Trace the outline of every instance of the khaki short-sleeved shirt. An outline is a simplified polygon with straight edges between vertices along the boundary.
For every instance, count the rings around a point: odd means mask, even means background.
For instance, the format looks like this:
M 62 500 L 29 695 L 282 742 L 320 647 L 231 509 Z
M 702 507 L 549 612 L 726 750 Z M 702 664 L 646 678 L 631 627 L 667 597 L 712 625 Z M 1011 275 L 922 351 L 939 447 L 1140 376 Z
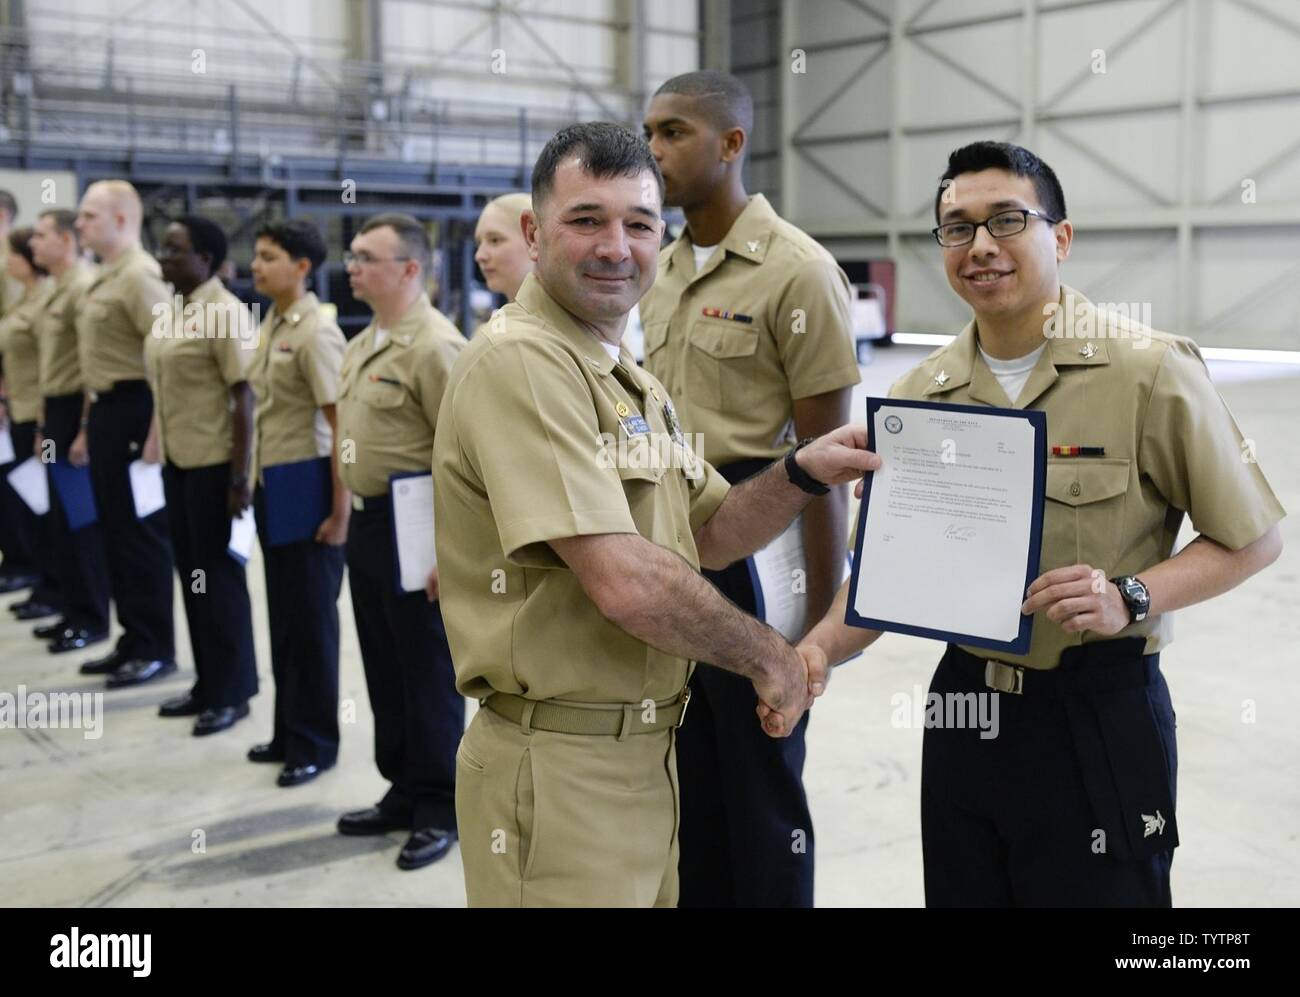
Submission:
M 1255 541 L 1285 514 L 1256 462 L 1242 458 L 1248 451 L 1236 422 L 1213 385 L 1196 345 L 1190 339 L 1153 331 L 1116 313 L 1100 312 L 1078 292 L 1064 285 L 1048 343 L 1014 405 L 978 352 L 974 321 L 950 344 L 935 352 L 893 386 L 890 397 L 1045 411 L 1047 418 L 1048 456 L 1040 573 L 1080 563 L 1102 570 L 1107 578 L 1138 574 L 1170 557 L 1185 513 L 1199 533 L 1235 551 Z M 1172 618 L 1166 613 L 1131 625 L 1109 638 L 1091 631 L 1067 634 L 1041 610 L 1035 617 L 1030 652 L 1023 656 L 996 654 L 1000 660 L 1038 668 L 1056 667 L 1061 650 L 1088 641 L 1145 636 L 1145 653 L 1155 653 L 1172 640 Z M 1104 447 L 1103 457 L 1053 457 L 1053 446 Z M 969 646 L 969 653 L 988 658 L 989 651 Z
M 390 475 L 398 472 L 430 471 L 437 414 L 453 361 L 466 342 L 454 325 L 432 306 L 427 296 L 422 293 L 391 330 L 385 330 L 381 339 L 373 322 L 349 343 L 343 359 L 338 407 L 340 455 L 346 457 L 346 448 L 351 449 L 353 460 L 340 460 L 340 475 L 347 488 L 366 498 L 388 493 Z
M 232 406 L 230 387 L 246 380 L 256 330 L 250 310 L 214 276 L 195 289 L 191 296 L 175 303 L 173 319 L 163 335 L 151 335 L 146 343 L 146 370 L 155 400 L 163 451 L 168 462 L 185 470 L 230 462 L 232 451 Z
M 549 296 L 535 275 L 528 276 L 519 293 L 466 347 L 453 367 L 440 411 L 434 448 L 435 512 L 441 602 L 461 692 L 480 699 L 496 691 L 529 697 L 591 703 L 638 703 L 648 698 L 660 701 L 678 695 L 687 681 L 689 662 L 644 644 L 604 618 L 547 541 L 581 535 L 635 532 L 699 568 L 694 533 L 717 510 L 729 487 L 717 471 L 676 444 L 665 411 L 669 395 L 657 379 L 637 366 L 625 347 L 616 362 L 595 336 Z
M 341 365 L 347 341 L 337 326 L 320 314 L 318 298 L 309 291 L 283 314 L 273 308 L 259 326 L 257 348 L 247 377 L 256 395 L 254 464 L 259 482 L 262 467 L 329 456 L 333 445 L 331 429 L 320 408 L 337 403 Z
M 25 290 L 22 284 L 9 275 L 7 269 L 7 260 L 10 252 L 7 239 L 0 240 L 0 317 L 4 316 L 9 310 L 15 307 L 22 298 Z
M 110 390 L 116 382 L 145 379 L 144 342 L 158 321 L 168 322 L 166 312 L 172 308 L 172 293 L 161 277 L 158 262 L 141 248 L 133 246 L 112 262 L 101 266 L 94 275 L 84 296 L 77 317 L 77 327 L 82 373 L 86 388 L 96 392 Z
M 793 401 L 857 384 L 860 379 L 850 317 L 850 285 L 832 256 L 812 238 L 776 215 L 763 195 L 755 195 L 698 274 L 688 230 L 660 253 L 657 281 L 639 304 L 645 338 L 646 368 L 670 390 L 685 431 L 699 438 L 703 457 L 718 466 L 738 460 L 781 456 L 794 441 Z
M 79 260 L 53 281 L 50 293 L 36 320 L 36 335 L 38 340 L 40 389 L 43 397 L 50 398 L 82 393 L 84 387 L 81 368 L 77 332 L 77 316 L 83 298 L 93 278 L 93 270 Z
M 8 395 L 9 415 L 14 424 L 29 422 L 38 419 L 41 406 L 38 342 L 35 331 L 35 323 L 49 293 L 48 281 L 42 280 L 24 291 L 0 321 L 0 351 L 3 355 L 3 366 Z

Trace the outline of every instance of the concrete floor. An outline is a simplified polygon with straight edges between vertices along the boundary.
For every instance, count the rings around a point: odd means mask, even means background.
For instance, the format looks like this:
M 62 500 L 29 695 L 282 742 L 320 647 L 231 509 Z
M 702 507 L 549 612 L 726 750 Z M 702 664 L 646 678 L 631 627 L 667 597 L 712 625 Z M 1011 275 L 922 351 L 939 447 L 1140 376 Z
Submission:
M 275 767 L 245 762 L 247 746 L 269 737 L 272 692 L 260 563 L 250 565 L 263 692 L 254 702 L 251 719 L 216 737 L 193 739 L 189 720 L 157 718 L 157 702 L 186 688 L 192 676 L 179 596 L 176 613 L 183 671 L 160 684 L 104 695 L 104 736 L 90 741 L 81 730 L 0 730 L 0 878 L 7 885 L 0 903 L 16 906 L 464 905 L 459 853 L 423 871 L 401 873 L 393 864 L 403 836 L 343 838 L 333 830 L 339 812 L 374 802 L 383 788 L 371 758 L 372 724 L 346 589 L 340 602 L 343 630 L 341 697 L 354 705 L 355 722 L 345 723 L 339 766 L 310 785 L 286 790 L 274 786 Z M 1297 584 L 1300 573 L 1300 448 L 1295 427 L 1300 410 L 1300 369 L 1214 363 L 1213 373 L 1291 517 L 1282 524 L 1288 550 L 1263 576 L 1213 603 L 1179 613 L 1178 639 L 1163 659 L 1179 718 L 1181 845 L 1174 866 L 1174 902 L 1187 906 L 1272 906 L 1300 904 L 1300 783 L 1295 774 L 1300 755 L 1300 693 L 1288 670 L 1300 662 Z M 865 657 L 839 670 L 810 727 L 807 781 L 817 833 L 817 900 L 820 905 L 916 906 L 923 902 L 918 812 L 921 731 L 890 727 L 890 696 L 927 683 L 941 648 L 932 642 L 887 635 Z M 75 671 L 88 654 L 52 657 L 5 613 L 0 613 L 0 691 L 97 691 L 103 683 Z M 928 350 L 895 347 L 877 352 L 862 392 L 880 393 Z M 1244 700 L 1257 703 L 1256 723 L 1241 720 Z

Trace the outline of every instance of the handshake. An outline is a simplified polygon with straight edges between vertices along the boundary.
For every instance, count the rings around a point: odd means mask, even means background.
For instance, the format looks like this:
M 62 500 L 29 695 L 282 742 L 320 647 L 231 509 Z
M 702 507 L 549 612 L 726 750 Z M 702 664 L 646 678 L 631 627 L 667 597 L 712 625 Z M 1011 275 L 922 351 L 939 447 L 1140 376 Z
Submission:
M 794 731 L 803 715 L 815 699 L 823 694 L 829 681 L 830 665 L 824 651 L 818 645 L 805 641 L 795 647 L 785 646 L 788 652 L 752 680 L 759 700 L 756 711 L 765 733 L 773 737 L 787 737 Z

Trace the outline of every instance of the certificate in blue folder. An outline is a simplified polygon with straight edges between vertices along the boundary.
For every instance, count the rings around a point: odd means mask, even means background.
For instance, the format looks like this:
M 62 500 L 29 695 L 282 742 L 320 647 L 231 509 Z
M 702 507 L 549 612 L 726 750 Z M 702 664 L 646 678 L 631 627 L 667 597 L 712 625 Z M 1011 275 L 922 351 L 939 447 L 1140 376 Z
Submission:
M 303 461 L 267 466 L 262 469 L 267 541 L 271 547 L 314 539 L 321 524 L 331 514 L 333 490 L 330 457 L 321 457 Z
M 75 532 L 96 523 L 98 519 L 88 465 L 79 467 L 66 462 L 57 461 L 47 465 L 57 498 L 66 518 L 70 531 Z
M 882 458 L 881 469 L 865 477 L 846 621 L 849 625 L 896 632 L 1019 655 L 1029 652 L 1033 619 L 1019 613 L 1027 588 L 1038 575 L 1046 476 L 1046 416 L 1043 412 L 892 399 L 867 398 L 868 447 Z

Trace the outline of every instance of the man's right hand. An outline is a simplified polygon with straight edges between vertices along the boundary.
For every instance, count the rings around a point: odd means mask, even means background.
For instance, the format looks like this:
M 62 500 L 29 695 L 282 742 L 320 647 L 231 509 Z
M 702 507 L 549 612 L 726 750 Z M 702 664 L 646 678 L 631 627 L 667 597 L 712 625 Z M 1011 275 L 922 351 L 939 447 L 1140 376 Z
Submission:
M 86 466 L 89 462 L 89 458 L 86 432 L 83 428 L 75 437 L 69 449 L 68 460 L 73 466 L 80 467 Z
M 788 648 L 789 653 L 759 678 L 753 681 L 759 700 L 757 712 L 765 733 L 773 737 L 787 737 L 792 733 L 812 701 L 807 660 L 802 653 L 794 648 Z

